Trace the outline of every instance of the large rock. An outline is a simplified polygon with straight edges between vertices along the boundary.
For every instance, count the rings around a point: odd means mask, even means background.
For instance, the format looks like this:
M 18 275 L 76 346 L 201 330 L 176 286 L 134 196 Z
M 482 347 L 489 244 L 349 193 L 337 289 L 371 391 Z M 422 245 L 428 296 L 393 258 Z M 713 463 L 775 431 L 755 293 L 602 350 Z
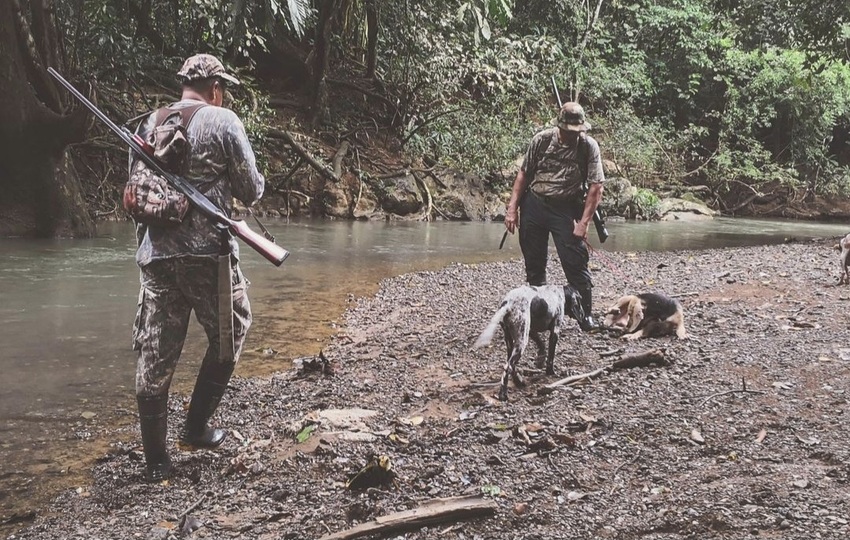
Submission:
M 432 193 L 438 216 L 453 220 L 481 220 L 488 221 L 503 218 L 505 202 L 488 187 L 486 179 L 478 175 L 446 170 L 439 174 L 440 184 L 429 182 L 429 186 L 433 186 Z
M 660 200 L 657 211 L 662 220 L 666 220 L 668 215 L 672 216 L 668 219 L 683 219 L 684 214 L 692 214 L 706 218 L 712 218 L 718 213 L 699 201 L 688 200 L 677 198 L 665 198 Z
M 350 205 L 348 190 L 343 182 L 327 182 L 323 194 L 323 205 L 325 215 L 337 218 L 351 218 L 349 209 Z
M 620 177 L 613 177 L 607 179 L 604 185 L 604 191 L 603 195 L 602 206 L 608 214 L 626 216 L 630 215 L 630 205 L 638 190 L 626 179 Z
M 382 187 L 383 192 L 380 196 L 380 200 L 382 207 L 387 213 L 405 216 L 419 212 L 422 208 L 424 203 L 423 196 L 412 175 L 405 176 L 385 181 Z

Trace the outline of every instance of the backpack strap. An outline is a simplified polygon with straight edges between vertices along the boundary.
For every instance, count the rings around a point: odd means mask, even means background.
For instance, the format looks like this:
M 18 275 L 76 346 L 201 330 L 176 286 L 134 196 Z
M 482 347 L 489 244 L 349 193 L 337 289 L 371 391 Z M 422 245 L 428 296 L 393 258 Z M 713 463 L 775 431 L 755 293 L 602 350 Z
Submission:
M 577 144 L 576 156 L 582 176 L 582 188 L 584 192 L 589 188 L 588 183 L 589 159 L 589 153 L 588 144 L 585 132 L 580 132 Z
M 197 111 L 208 105 L 205 103 L 199 103 L 197 104 L 181 108 L 174 108 L 170 105 L 159 109 L 155 112 L 155 123 L 154 127 L 158 127 L 162 125 L 171 117 L 176 114 L 179 114 L 182 126 L 187 129 L 189 124 Z

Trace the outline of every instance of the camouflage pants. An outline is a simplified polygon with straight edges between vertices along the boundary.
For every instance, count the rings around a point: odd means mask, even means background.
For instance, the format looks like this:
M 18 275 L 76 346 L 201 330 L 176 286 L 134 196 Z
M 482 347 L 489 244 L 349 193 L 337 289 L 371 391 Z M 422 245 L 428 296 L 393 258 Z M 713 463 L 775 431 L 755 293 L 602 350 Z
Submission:
M 197 257 L 181 257 L 155 261 L 141 268 L 141 286 L 137 313 L 133 330 L 133 347 L 139 354 L 136 375 L 136 394 L 140 396 L 162 395 L 167 393 L 185 341 L 191 312 L 195 311 L 196 318 L 205 331 L 209 344 L 203 362 L 219 362 L 218 262 L 215 258 Z M 238 360 L 252 317 L 247 291 L 248 282 L 235 262 L 232 269 L 234 357 L 234 362 Z

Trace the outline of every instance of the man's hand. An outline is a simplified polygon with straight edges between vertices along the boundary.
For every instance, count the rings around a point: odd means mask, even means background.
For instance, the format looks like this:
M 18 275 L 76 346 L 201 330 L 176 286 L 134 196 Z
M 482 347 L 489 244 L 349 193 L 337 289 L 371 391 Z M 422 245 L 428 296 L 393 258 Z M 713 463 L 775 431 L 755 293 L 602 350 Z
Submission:
M 574 236 L 581 238 L 587 242 L 588 227 L 589 223 L 582 221 L 574 221 L 574 228 L 573 232 Z
M 514 235 L 517 226 L 518 220 L 518 213 L 516 209 L 508 208 L 506 212 L 505 220 L 504 220 L 507 231 Z

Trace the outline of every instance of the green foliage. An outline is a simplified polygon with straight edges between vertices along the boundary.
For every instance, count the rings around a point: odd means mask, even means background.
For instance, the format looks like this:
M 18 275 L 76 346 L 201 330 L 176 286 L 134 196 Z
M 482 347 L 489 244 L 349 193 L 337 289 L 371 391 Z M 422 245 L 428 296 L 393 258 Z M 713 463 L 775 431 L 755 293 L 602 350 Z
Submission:
M 295 439 L 298 444 L 303 443 L 307 441 L 311 436 L 318 426 L 315 424 L 309 424 L 301 429 L 296 435 Z
M 632 200 L 632 204 L 634 208 L 635 213 L 642 216 L 647 219 L 653 219 L 658 217 L 660 205 L 660 199 L 655 193 L 650 190 L 642 188 L 639 188 Z
M 825 0 L 817 5 L 781 0 L 757 0 L 747 3 L 719 0 L 606 0 L 601 3 L 584 0 L 424 0 L 415 2 L 381 2 L 378 59 L 379 86 L 393 106 L 391 126 L 409 153 L 435 158 L 468 171 L 485 172 L 500 169 L 522 154 L 533 132 L 550 122 L 556 108 L 549 77 L 554 76 L 565 101 L 578 90 L 606 159 L 613 159 L 633 184 L 646 188 L 681 183 L 706 184 L 720 197 L 777 186 L 829 195 L 848 193 L 848 150 L 831 143 L 834 135 L 850 130 L 850 2 Z M 305 0 L 264 0 L 257 2 L 210 0 L 161 0 L 128 4 L 120 0 L 88 0 L 56 3 L 57 18 L 79 69 L 97 80 L 133 92 L 153 82 L 172 86 L 173 73 L 185 55 L 208 51 L 243 69 L 242 78 L 252 72 L 254 55 L 285 34 L 308 53 L 316 3 Z M 366 0 L 338 2 L 331 70 L 356 65 L 363 57 Z M 251 80 L 234 104 L 255 144 L 260 145 L 269 108 Z

